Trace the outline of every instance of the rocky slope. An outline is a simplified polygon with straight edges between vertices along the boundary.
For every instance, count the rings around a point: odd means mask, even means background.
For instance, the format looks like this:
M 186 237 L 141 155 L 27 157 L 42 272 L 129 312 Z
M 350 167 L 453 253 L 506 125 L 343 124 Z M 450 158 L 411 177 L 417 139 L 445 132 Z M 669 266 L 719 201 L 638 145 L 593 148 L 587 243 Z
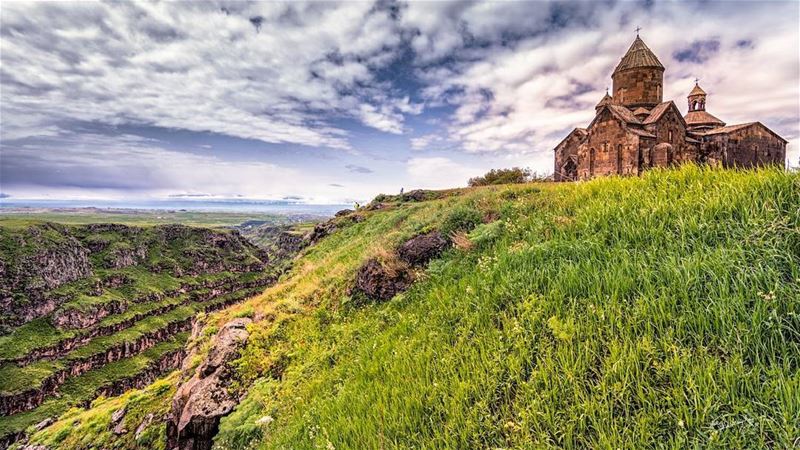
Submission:
M 196 314 L 214 311 L 253 296 L 275 281 L 281 270 L 276 267 L 280 261 L 291 257 L 297 248 L 285 242 L 274 244 L 281 252 L 272 257 L 234 231 L 205 229 L 174 225 L 143 227 L 108 224 L 77 226 L 44 223 L 22 228 L 0 228 L 0 398 L 0 439 L 7 443 L 21 436 L 22 429 L 70 406 L 86 405 L 98 395 L 118 395 L 126 389 L 142 387 L 159 376 L 178 367 L 185 354 L 183 346 Z M 130 366 L 135 363 L 137 370 L 128 374 L 114 369 Z

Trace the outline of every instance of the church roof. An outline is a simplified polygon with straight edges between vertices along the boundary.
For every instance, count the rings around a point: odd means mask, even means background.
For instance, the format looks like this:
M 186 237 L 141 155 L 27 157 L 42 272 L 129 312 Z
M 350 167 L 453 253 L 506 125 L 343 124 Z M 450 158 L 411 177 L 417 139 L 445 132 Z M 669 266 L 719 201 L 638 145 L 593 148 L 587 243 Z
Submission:
M 638 35 L 615 69 L 614 73 L 629 69 L 641 67 L 655 67 L 664 69 L 664 67 L 653 52 L 649 49 Z
M 643 107 L 639 107 L 633 111 L 633 114 L 636 116 L 645 115 L 649 115 L 650 113 L 651 112 L 647 109 Z
M 596 108 L 600 107 L 607 104 L 611 103 L 612 99 L 612 97 L 606 92 L 604 96 L 596 106 Z
M 641 122 L 629 109 L 623 106 L 619 105 L 607 105 L 610 111 L 619 119 L 626 123 L 631 124 L 635 124 L 639 125 Z
M 656 137 L 655 135 L 644 130 L 642 130 L 634 128 L 627 128 L 627 131 L 642 137 L 650 138 L 655 139 Z
M 726 124 L 722 121 L 704 110 L 698 110 L 696 111 L 691 111 L 687 113 L 684 119 L 689 126 L 696 125 L 712 125 L 723 126 Z
M 706 93 L 703 89 L 698 86 L 700 85 L 696 83 L 694 87 L 690 93 L 689 94 L 690 98 L 691 96 L 700 95 L 706 95 Z
M 678 116 L 681 117 L 680 113 L 673 101 L 667 101 L 661 103 L 657 105 L 650 111 L 650 115 L 642 121 L 642 124 L 647 125 L 657 122 L 666 112 L 672 108 L 674 108 Z
M 556 145 L 556 148 L 560 147 L 561 145 L 574 135 L 577 135 L 581 140 L 586 137 L 588 130 L 585 128 L 576 127 Z
M 704 136 L 713 135 L 733 132 L 753 126 L 759 126 L 761 127 L 780 140 L 785 143 L 789 142 L 788 141 L 761 123 L 759 122 L 750 122 L 747 123 L 725 126 L 705 131 L 697 131 L 694 133 Z
M 687 134 L 684 138 L 686 142 L 695 143 L 699 143 L 701 142 L 697 139 L 691 136 L 687 133 Z

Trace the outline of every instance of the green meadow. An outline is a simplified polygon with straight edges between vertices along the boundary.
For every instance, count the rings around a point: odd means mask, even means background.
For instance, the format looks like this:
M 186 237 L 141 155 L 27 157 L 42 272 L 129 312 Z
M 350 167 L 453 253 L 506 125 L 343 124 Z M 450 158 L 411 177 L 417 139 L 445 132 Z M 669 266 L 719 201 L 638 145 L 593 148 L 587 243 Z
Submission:
M 642 178 L 610 178 L 571 184 L 538 183 L 464 189 L 419 203 L 389 197 L 386 209 L 360 212 L 366 220 L 342 224 L 341 229 L 305 251 L 281 281 L 256 298 L 203 318 L 205 332 L 190 344 L 201 356 L 216 329 L 231 317 L 254 316 L 249 342 L 236 364 L 235 384 L 245 397 L 235 411 L 223 420 L 214 445 L 221 449 L 477 449 L 580 448 L 625 449 L 660 448 L 793 448 L 800 440 L 800 175 L 777 170 L 735 171 L 691 167 L 646 173 Z M 457 245 L 417 273 L 414 287 L 386 302 L 375 302 L 350 292 L 357 268 L 373 255 L 390 262 L 392 250 L 411 236 L 434 229 L 448 231 Z M 92 434 L 104 443 L 112 411 L 132 398 L 145 399 L 135 411 L 165 411 L 174 378 L 167 378 L 159 402 L 151 390 L 133 391 L 123 398 L 98 400 L 92 409 L 73 410 L 29 440 L 56 448 L 92 448 Z M 137 447 L 131 435 L 113 440 L 116 449 Z

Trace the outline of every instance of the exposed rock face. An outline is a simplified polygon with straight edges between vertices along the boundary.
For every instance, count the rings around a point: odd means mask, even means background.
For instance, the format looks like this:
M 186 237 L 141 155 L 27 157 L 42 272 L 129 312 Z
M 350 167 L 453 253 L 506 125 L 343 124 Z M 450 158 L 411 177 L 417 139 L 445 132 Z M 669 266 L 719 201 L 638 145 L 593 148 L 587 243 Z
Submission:
M 123 268 L 138 264 L 146 258 L 147 254 L 147 247 L 140 246 L 135 248 L 120 247 L 115 248 L 109 252 L 108 268 Z
M 442 234 L 437 231 L 433 231 L 425 234 L 419 235 L 407 241 L 400 246 L 397 252 L 400 259 L 412 265 L 421 265 L 440 255 L 450 243 Z
M 439 231 L 433 231 L 428 233 L 416 236 L 405 242 L 398 248 L 396 253 L 400 263 L 388 266 L 373 258 L 364 263 L 357 272 L 355 289 L 359 290 L 373 300 L 386 300 L 407 289 L 415 281 L 411 269 L 425 264 L 442 253 L 450 243 Z
M 355 212 L 354 210 L 350 209 L 344 209 L 335 213 L 335 217 L 340 217 L 350 215 L 350 214 Z
M 47 418 L 36 424 L 34 427 L 35 430 L 39 431 L 49 426 L 54 423 L 55 420 L 52 418 Z
M 138 440 L 144 431 L 152 424 L 154 417 L 153 413 L 149 413 L 144 419 L 137 428 L 135 432 L 135 440 Z
M 386 300 L 407 289 L 413 281 L 411 274 L 403 268 L 391 269 L 384 266 L 378 260 L 373 258 L 367 261 L 358 271 L 356 281 L 356 288 L 364 293 L 370 298 L 377 300 Z
M 41 252 L 33 257 L 32 265 L 43 282 L 43 287 L 32 281 L 29 286 L 34 289 L 42 287 L 52 289 L 70 281 L 71 281 L 92 275 L 92 269 L 88 259 L 89 250 L 85 248 L 76 239 L 71 238 L 61 245 Z
M 245 318 L 229 321 L 215 337 L 207 359 L 196 371 L 193 377 L 179 388 L 173 399 L 171 412 L 167 427 L 167 448 L 183 450 L 210 450 L 212 441 L 218 430 L 220 419 L 231 412 L 238 402 L 238 398 L 228 390 L 231 379 L 229 363 L 237 357 L 240 349 L 247 341 L 249 334 L 246 327 L 252 320 Z
M 111 272 L 101 280 L 93 277 L 95 267 L 113 270 L 137 266 L 156 273 L 168 272 L 178 277 L 203 275 L 228 271 L 235 273 L 263 271 L 266 267 L 267 256 L 238 233 L 174 225 L 158 226 L 150 228 L 132 227 L 115 224 L 95 224 L 83 226 L 68 226 L 48 223 L 19 230 L 0 229 L 0 236 L 6 244 L 0 258 L 0 333 L 5 333 L 12 328 L 34 319 L 51 314 L 79 294 L 99 296 L 109 289 L 117 289 L 132 283 L 124 274 Z M 58 327 L 79 328 L 89 326 L 105 315 L 119 313 L 113 305 L 103 306 L 107 310 L 87 311 L 82 316 L 74 311 L 64 314 L 60 311 L 55 321 Z M 76 289 L 64 289 L 65 284 Z
M 306 235 L 305 239 L 305 245 L 312 245 L 316 243 L 323 238 L 334 232 L 337 228 L 336 222 L 332 220 L 316 224 L 313 230 Z
M 120 422 L 124 417 L 126 413 L 126 408 L 122 408 L 113 412 L 111 418 L 112 424 L 116 424 Z
M 401 195 L 402 200 L 404 201 L 419 202 L 424 201 L 428 199 L 428 191 L 419 189 L 413 190 L 408 192 Z
M 54 394 L 58 388 L 70 377 L 74 377 L 111 362 L 137 354 L 181 332 L 191 329 L 193 325 L 193 317 L 184 320 L 173 322 L 164 327 L 142 335 L 134 341 L 121 343 L 110 347 L 103 352 L 81 359 L 72 360 L 68 366 L 45 379 L 39 387 L 15 394 L 0 396 L 0 415 L 10 415 L 37 407 L 49 396 Z M 168 370 L 178 368 L 183 356 L 167 354 L 153 368 L 140 371 L 132 378 L 119 380 L 112 386 L 100 388 L 97 394 L 106 396 L 119 395 L 127 389 L 142 387 Z M 226 301 L 212 304 L 205 308 L 206 312 L 223 308 L 254 294 L 247 290 L 242 290 Z M 197 299 L 209 300 L 229 290 L 218 290 L 205 293 Z M 258 280 L 240 285 L 256 285 L 256 281 L 263 284 L 264 281 Z M 230 287 L 232 293 L 237 290 Z
M 49 291 L 69 282 L 93 275 L 92 267 L 88 257 L 89 251 L 80 241 L 69 234 L 66 227 L 54 224 L 45 224 L 30 227 L 23 231 L 15 233 L 0 229 L 5 236 L 6 232 L 15 241 L 12 253 L 0 255 L 0 312 L 0 328 L 16 325 L 50 313 L 65 299 L 61 296 L 52 294 Z

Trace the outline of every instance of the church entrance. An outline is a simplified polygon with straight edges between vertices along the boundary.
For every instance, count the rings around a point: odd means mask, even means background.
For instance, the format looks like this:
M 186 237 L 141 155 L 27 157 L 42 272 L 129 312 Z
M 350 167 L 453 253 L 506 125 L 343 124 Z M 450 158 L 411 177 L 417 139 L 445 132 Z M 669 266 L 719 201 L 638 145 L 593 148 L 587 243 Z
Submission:
M 568 160 L 564 165 L 561 172 L 563 181 L 573 181 L 577 180 L 577 166 L 572 159 L 568 159 Z

